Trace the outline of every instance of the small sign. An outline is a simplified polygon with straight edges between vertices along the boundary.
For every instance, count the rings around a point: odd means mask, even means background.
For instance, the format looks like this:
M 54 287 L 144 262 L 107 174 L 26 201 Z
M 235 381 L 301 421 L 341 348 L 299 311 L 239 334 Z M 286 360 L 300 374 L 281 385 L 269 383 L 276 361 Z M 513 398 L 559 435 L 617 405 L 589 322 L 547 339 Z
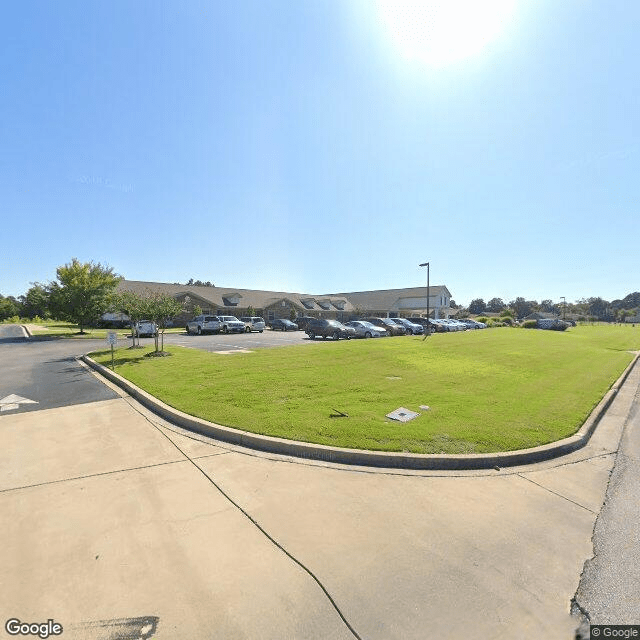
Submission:
M 113 331 L 108 331 L 107 334 L 107 343 L 112 346 L 118 345 L 117 344 L 117 332 Z

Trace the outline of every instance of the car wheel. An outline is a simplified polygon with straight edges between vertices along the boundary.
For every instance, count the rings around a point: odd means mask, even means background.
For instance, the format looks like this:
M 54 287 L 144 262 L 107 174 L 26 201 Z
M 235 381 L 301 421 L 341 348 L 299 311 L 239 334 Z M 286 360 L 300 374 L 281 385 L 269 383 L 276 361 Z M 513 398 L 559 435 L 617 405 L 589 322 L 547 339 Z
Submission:
M 197 328 L 197 334 L 200 335 L 202 334 L 202 329 L 199 325 Z
M 308 335 L 311 340 L 314 340 L 316 336 L 315 337 L 315 333 L 311 332 Z
M 366 332 L 364 337 L 367 338 L 371 338 L 372 336 L 373 335 L 369 332 Z
M 263 331 L 264 330 L 259 330 L 259 333 L 262 333 Z
M 222 333 L 227 334 L 228 332 L 228 328 L 225 324 L 222 328 Z
M 190 334 L 190 330 L 188 326 L 186 326 L 185 329 L 186 329 L 186 333 L 189 334 Z
M 245 333 L 249 333 L 251 332 L 251 328 L 247 326 L 246 328 L 245 326 Z

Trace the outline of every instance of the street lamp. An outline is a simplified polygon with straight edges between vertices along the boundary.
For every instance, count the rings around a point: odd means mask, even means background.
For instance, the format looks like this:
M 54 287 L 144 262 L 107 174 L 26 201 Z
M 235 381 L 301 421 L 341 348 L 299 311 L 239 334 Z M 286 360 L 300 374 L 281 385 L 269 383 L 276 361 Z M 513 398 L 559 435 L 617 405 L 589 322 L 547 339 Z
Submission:
M 564 296 L 559 297 L 563 300 L 563 320 L 566 320 L 566 297 Z
M 421 267 L 427 266 L 427 325 L 425 333 L 423 340 L 430 335 L 430 291 L 429 274 L 430 276 L 430 266 L 428 262 L 418 265 Z

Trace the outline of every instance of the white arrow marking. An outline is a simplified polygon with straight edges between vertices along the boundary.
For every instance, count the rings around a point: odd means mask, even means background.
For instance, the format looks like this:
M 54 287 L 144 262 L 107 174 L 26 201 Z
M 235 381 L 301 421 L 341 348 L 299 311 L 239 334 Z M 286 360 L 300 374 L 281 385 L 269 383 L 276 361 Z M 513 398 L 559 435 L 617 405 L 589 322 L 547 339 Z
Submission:
M 38 402 L 19 396 L 15 394 L 10 394 L 0 400 L 0 412 L 19 408 L 19 404 L 37 404 Z

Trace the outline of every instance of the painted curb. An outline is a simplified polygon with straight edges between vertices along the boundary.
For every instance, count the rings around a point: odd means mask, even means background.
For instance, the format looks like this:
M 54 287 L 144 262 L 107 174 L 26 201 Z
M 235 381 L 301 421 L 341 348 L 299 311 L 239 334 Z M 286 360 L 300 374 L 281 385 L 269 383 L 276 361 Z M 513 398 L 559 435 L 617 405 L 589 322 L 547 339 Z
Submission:
M 26 325 L 20 325 L 23 331 L 25 332 L 27 340 L 32 338 L 32 333 L 28 328 Z
M 472 470 L 533 464 L 565 455 L 585 446 L 638 360 L 640 354 L 636 354 L 633 360 L 595 408 L 577 433 L 563 440 L 533 448 L 506 452 L 458 455 L 416 454 L 347 449 L 294 441 L 256 434 L 215 424 L 180 411 L 164 403 L 106 367 L 99 364 L 85 354 L 81 358 L 87 365 L 118 386 L 150 410 L 173 424 L 222 441 L 266 452 L 332 463 L 399 469 L 428 470 Z

